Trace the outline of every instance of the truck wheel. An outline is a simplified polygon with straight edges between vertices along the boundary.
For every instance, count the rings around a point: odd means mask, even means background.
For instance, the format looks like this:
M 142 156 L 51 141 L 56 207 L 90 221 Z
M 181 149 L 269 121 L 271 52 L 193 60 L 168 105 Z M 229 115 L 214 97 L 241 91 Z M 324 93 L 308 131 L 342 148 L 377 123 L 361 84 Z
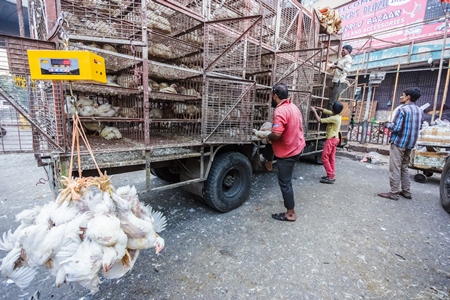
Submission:
M 161 179 L 165 181 L 173 183 L 181 181 L 180 180 L 180 174 L 174 173 L 167 167 L 160 167 L 162 168 L 157 168 L 151 169 L 151 173 Z
M 319 153 L 315 155 L 315 162 L 318 164 L 323 164 L 322 157 L 322 153 Z
M 414 177 L 414 180 L 419 183 L 425 183 L 427 181 L 427 177 L 423 174 L 418 173 L 418 175 L 417 173 Z
M 445 164 L 441 177 L 440 182 L 440 197 L 441 203 L 446 212 L 450 213 L 450 158 Z
M 431 177 L 433 174 L 433 172 L 429 171 L 424 171 L 423 174 L 427 177 Z
M 236 152 L 226 152 L 218 155 L 213 162 L 207 179 L 204 184 L 203 196 L 206 203 L 211 207 L 220 212 L 228 212 L 240 206 L 245 201 L 249 194 L 251 182 L 251 177 L 252 173 L 251 169 L 251 165 L 247 157 L 240 153 Z

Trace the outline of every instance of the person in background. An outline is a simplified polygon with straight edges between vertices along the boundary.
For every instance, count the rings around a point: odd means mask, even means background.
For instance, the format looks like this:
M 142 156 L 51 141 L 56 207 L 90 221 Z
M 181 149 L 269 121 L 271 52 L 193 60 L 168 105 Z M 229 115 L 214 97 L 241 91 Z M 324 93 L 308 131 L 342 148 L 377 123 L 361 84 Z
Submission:
M 341 124 L 341 118 L 340 114 L 343 110 L 343 106 L 341 102 L 335 102 L 332 108 L 332 111 L 319 107 L 310 106 L 313 112 L 317 121 L 317 122 L 327 124 L 326 131 L 326 139 L 324 147 L 322 153 L 322 161 L 327 175 L 322 177 L 320 181 L 322 183 L 331 184 L 335 183 L 335 170 L 336 172 L 335 161 L 336 149 L 339 143 L 339 132 Z M 325 118 L 320 118 L 316 110 L 322 111 L 326 115 L 330 116 Z
M 294 222 L 296 219 L 294 195 L 292 184 L 292 176 L 295 163 L 299 160 L 300 154 L 306 144 L 302 124 L 302 116 L 300 111 L 296 105 L 292 103 L 288 97 L 288 89 L 285 83 L 277 83 L 272 90 L 272 107 L 275 107 L 272 126 L 272 133 L 266 137 L 267 142 L 272 144 L 272 147 L 275 157 L 277 157 L 277 166 L 278 170 L 277 175 L 279 184 L 284 202 L 284 205 L 287 211 L 282 213 L 271 214 L 275 220 Z
M 408 166 L 410 159 L 411 150 L 415 145 L 417 141 L 422 121 L 422 110 L 414 103 L 421 97 L 421 92 L 416 86 L 403 91 L 400 97 L 400 103 L 402 104 L 394 115 L 392 122 L 387 122 L 385 126 L 391 133 L 390 146 L 390 162 L 389 167 L 390 175 L 389 179 L 390 183 L 390 191 L 386 193 L 382 193 L 376 194 L 380 197 L 395 200 L 399 200 L 399 195 L 407 199 L 412 199 L 410 188 Z
M 331 110 L 335 102 L 338 101 L 340 94 L 344 89 L 346 84 L 346 77 L 349 72 L 352 65 L 352 57 L 349 55 L 352 51 L 352 46 L 348 45 L 343 45 L 341 52 L 341 56 L 330 68 L 334 70 L 334 75 L 332 79 L 333 85 L 332 93 L 330 97 L 329 106 L 329 110 Z

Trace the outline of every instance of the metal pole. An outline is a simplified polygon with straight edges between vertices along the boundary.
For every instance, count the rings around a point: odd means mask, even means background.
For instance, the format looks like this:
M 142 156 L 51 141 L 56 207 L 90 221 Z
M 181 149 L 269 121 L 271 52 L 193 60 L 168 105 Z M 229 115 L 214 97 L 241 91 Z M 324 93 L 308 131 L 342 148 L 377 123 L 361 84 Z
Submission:
M 439 92 L 441 76 L 442 72 L 444 56 L 446 45 L 448 21 L 447 13 L 445 13 L 445 26 L 443 42 L 439 67 L 438 77 L 437 80 L 435 92 L 433 107 L 431 122 L 432 123 L 434 123 L 434 120 L 436 112 L 437 101 Z
M 372 94 L 372 86 L 369 85 L 369 89 L 368 91 L 366 107 L 363 124 L 362 130 L 362 134 L 360 143 L 362 144 L 366 143 L 366 139 L 368 126 L 368 121 L 369 111 Z
M 19 26 L 20 35 L 21 37 L 25 37 L 24 22 L 23 15 L 22 4 L 22 0 L 16 0 L 16 4 L 18 16 Z
M 391 103 L 391 110 L 390 114 L 389 121 L 392 121 L 394 106 L 395 106 L 395 102 L 397 89 L 399 75 L 400 63 L 400 59 L 398 62 L 396 78 L 395 80 L 394 91 Z

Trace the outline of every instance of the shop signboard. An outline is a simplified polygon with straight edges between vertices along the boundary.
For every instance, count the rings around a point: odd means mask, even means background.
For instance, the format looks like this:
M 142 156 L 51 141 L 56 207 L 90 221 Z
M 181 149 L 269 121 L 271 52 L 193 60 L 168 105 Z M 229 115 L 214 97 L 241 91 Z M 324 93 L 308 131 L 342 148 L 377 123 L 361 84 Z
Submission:
M 397 44 L 406 44 L 413 40 L 418 41 L 432 40 L 442 38 L 445 27 L 443 10 L 440 1 L 434 0 L 358 0 L 346 4 L 338 8 L 341 15 L 343 28 L 341 30 L 343 40 L 355 39 L 369 36 L 373 36 L 371 47 L 377 49 L 395 46 Z

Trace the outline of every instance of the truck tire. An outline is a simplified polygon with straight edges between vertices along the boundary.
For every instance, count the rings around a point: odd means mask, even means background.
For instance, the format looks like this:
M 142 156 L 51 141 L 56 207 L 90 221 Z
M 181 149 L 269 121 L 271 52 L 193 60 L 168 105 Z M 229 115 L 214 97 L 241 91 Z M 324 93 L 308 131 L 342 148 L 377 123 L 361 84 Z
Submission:
M 319 153 L 315 155 L 315 160 L 316 164 L 321 164 L 321 165 L 323 164 L 322 157 L 322 153 Z
M 179 182 L 180 180 L 180 174 L 174 173 L 167 167 L 160 167 L 162 168 L 157 168 L 151 169 L 151 173 L 161 179 L 168 182 L 172 183 Z
M 418 174 L 414 175 L 414 180 L 419 183 L 425 183 L 427 180 L 427 176 L 423 175 L 425 174 L 417 173 Z
M 249 194 L 251 183 L 252 170 L 251 165 L 247 157 L 240 153 L 236 152 L 227 152 L 218 155 L 214 160 L 207 178 L 204 184 L 203 197 L 207 204 L 214 209 L 220 212 L 228 212 L 240 206 L 245 201 Z
M 443 207 L 446 212 L 450 213 L 450 159 L 447 159 L 447 160 L 444 166 L 440 181 L 440 197 L 441 203 Z

